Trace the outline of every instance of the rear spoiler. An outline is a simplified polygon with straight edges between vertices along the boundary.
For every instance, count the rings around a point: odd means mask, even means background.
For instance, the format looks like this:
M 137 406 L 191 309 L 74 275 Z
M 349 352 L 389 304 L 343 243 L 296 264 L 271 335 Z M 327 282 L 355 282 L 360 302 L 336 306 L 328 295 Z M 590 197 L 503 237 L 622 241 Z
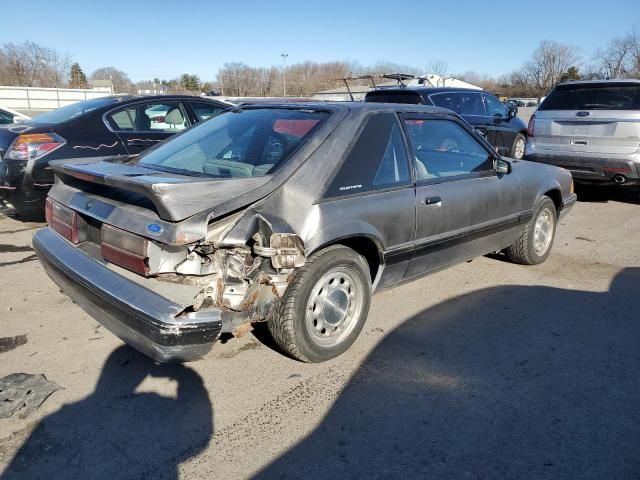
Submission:
M 252 203 L 264 196 L 259 187 L 268 182 L 269 177 L 247 177 L 228 179 L 215 179 L 195 177 L 162 172 L 140 166 L 115 163 L 108 161 L 95 162 L 93 158 L 86 161 L 75 160 L 71 162 L 64 160 L 50 162 L 50 165 L 62 183 L 71 183 L 70 178 L 89 183 L 140 194 L 147 198 L 154 206 L 159 217 L 167 221 L 178 222 L 204 211 L 215 209 L 218 216 Z

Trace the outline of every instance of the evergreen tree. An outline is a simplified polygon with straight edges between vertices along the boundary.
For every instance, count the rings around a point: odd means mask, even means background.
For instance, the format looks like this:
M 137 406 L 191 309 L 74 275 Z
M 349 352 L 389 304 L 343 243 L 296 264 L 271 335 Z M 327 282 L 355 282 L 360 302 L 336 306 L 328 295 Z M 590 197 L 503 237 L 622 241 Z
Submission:
M 77 62 L 73 63 L 70 69 L 70 77 L 69 86 L 72 88 L 88 88 L 88 84 L 87 79 L 85 74 Z

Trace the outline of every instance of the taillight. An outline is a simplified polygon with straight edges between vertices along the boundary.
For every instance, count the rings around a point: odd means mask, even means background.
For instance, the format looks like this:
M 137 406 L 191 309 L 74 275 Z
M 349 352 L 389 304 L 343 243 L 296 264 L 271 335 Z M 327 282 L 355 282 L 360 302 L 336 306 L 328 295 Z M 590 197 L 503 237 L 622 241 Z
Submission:
M 101 231 L 101 250 L 102 256 L 105 260 L 137 273 L 145 276 L 149 274 L 148 247 L 149 241 L 144 238 L 109 225 L 103 224 Z
M 47 197 L 45 205 L 45 214 L 47 222 L 50 227 L 68 240 L 75 244 L 79 243 L 86 240 L 86 230 L 84 221 L 81 220 L 78 213 L 54 201 Z M 78 224 L 81 224 L 80 229 Z
M 64 139 L 55 133 L 39 133 L 35 134 L 25 134 L 17 136 L 9 147 L 5 155 L 5 158 L 16 160 L 28 160 L 41 158 L 57 149 L 61 147 L 66 143 Z
M 529 122 L 528 123 L 528 135 L 529 137 L 533 137 L 534 136 L 535 120 L 535 114 L 533 114 L 530 118 Z

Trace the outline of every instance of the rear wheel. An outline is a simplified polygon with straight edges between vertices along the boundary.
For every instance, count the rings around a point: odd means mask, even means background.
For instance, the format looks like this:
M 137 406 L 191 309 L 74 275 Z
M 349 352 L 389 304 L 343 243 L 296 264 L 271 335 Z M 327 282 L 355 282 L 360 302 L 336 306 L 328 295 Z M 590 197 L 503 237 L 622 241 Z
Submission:
M 302 361 L 315 363 L 325 361 L 335 357 L 346 351 L 359 335 L 368 314 L 371 294 L 371 282 L 368 264 L 365 259 L 350 248 L 340 245 L 334 245 L 320 251 L 311 256 L 303 267 L 297 270 L 276 311 L 268 320 L 268 327 L 274 339 L 280 348 L 293 357 Z
M 526 137 L 522 134 L 517 134 L 512 147 L 510 157 L 516 159 L 522 159 L 524 155 L 526 143 Z
M 550 253 L 555 236 L 557 218 L 555 205 L 549 197 L 543 196 L 538 201 L 535 206 L 533 216 L 526 226 L 518 239 L 514 244 L 507 248 L 506 252 L 510 260 L 516 263 L 528 265 L 540 264 L 546 260 Z

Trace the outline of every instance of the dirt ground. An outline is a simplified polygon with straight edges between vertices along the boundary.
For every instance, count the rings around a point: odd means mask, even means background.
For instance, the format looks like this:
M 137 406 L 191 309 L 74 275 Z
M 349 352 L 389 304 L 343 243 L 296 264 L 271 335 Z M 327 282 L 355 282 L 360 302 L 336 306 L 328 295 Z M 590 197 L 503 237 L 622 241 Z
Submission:
M 27 335 L 27 343 L 0 354 L 0 377 L 17 372 L 42 374 L 62 387 L 28 418 L 0 419 L 0 470 L 6 478 L 262 478 L 266 479 L 423 478 L 640 479 L 640 196 L 636 190 L 585 195 L 560 226 L 552 255 L 545 264 L 535 267 L 515 266 L 498 257 L 486 257 L 377 294 L 361 337 L 346 354 L 325 364 L 309 365 L 292 360 L 275 351 L 264 329 L 216 346 L 206 360 L 184 365 L 158 365 L 131 350 L 60 293 L 45 274 L 31 248 L 31 236 L 42 224 L 0 217 L 0 337 Z

